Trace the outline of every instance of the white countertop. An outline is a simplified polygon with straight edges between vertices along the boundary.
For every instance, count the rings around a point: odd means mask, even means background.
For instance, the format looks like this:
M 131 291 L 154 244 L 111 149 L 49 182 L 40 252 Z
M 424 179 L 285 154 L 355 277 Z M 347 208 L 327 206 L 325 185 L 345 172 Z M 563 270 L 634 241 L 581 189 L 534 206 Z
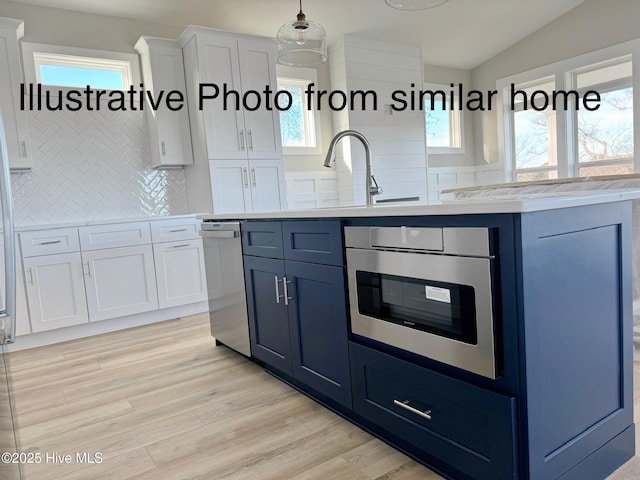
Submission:
M 155 221 L 184 218 L 192 218 L 196 216 L 196 214 L 184 214 L 180 215 L 160 216 L 150 217 L 128 218 L 111 219 L 99 220 L 100 219 L 72 222 L 58 223 L 34 225 L 22 225 L 16 224 L 15 229 L 18 232 L 70 227 L 79 227 L 93 225 L 113 224 L 120 223 L 125 223 L 145 221 Z M 197 217 L 200 218 L 201 215 Z
M 491 197 L 460 199 L 435 203 L 392 205 L 387 204 L 370 206 L 333 207 L 304 210 L 289 210 L 276 212 L 196 215 L 199 219 L 215 221 L 256 219 L 320 218 L 420 216 L 510 213 L 522 213 L 632 200 L 640 198 L 640 189 L 622 189 L 620 190 L 601 190 L 570 192 L 557 192 L 509 195 L 498 195 Z

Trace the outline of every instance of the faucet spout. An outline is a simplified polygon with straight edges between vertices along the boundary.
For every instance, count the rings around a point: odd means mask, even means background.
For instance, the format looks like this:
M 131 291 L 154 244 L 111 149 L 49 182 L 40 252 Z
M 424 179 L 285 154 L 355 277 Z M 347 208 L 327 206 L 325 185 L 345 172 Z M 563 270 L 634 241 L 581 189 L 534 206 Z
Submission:
M 366 179 L 365 183 L 366 187 L 366 205 L 373 205 L 373 198 L 374 196 L 382 193 L 382 189 L 378 185 L 372 173 L 372 158 L 371 147 L 365 136 L 359 132 L 354 130 L 344 130 L 335 135 L 331 141 L 329 147 L 324 163 L 324 166 L 330 168 L 335 161 L 335 149 L 338 142 L 343 138 L 349 136 L 359 139 L 363 145 L 365 150 L 366 166 Z

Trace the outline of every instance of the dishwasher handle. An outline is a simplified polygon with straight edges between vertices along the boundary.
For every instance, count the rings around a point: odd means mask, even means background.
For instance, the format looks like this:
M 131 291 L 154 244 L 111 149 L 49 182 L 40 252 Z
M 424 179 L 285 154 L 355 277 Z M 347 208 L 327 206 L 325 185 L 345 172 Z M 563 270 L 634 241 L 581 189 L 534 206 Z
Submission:
M 240 236 L 240 232 L 237 230 L 229 230 L 211 231 L 201 230 L 200 235 L 204 238 L 209 238 L 228 239 L 237 238 Z

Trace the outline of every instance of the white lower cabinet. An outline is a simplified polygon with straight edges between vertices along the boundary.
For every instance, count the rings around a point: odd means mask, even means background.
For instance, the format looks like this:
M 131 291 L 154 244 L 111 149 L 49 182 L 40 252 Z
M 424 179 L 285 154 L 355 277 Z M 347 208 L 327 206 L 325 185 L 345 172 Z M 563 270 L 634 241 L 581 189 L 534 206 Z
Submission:
M 85 296 L 81 258 L 80 253 L 72 253 L 24 258 L 23 263 L 27 301 L 29 309 L 33 333 L 86 323 L 89 321 Z
M 140 245 L 136 246 L 82 252 L 82 263 L 85 279 L 87 303 L 90 321 L 96 321 L 103 320 L 150 311 L 158 308 L 158 300 L 154 267 L 153 252 L 151 245 Z
M 162 243 L 153 245 L 158 293 L 159 308 L 168 308 L 207 300 L 207 288 L 203 256 L 203 246 L 201 238 L 193 240 Z

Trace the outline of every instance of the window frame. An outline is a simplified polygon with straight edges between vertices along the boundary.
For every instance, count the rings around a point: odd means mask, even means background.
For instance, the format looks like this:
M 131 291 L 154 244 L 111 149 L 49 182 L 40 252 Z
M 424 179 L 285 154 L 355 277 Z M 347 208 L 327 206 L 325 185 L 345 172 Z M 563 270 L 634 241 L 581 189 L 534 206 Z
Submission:
M 321 124 L 321 120 L 319 112 L 312 103 L 312 110 L 307 109 L 306 102 L 303 101 L 303 112 L 307 120 L 305 123 L 305 137 L 308 135 L 313 137 L 315 142 L 315 146 L 288 146 L 282 145 L 283 155 L 291 156 L 300 155 L 318 155 L 322 154 Z M 282 65 L 277 65 L 277 87 L 279 91 L 283 82 L 306 88 L 308 84 L 313 83 L 318 87 L 317 70 L 313 68 L 295 67 L 290 67 Z M 313 122 L 313 129 L 308 125 Z
M 464 118 L 463 111 L 459 109 L 460 100 L 454 91 L 454 105 L 447 110 L 449 114 L 449 121 L 450 141 L 455 137 L 456 141 L 450 143 L 458 143 L 459 146 L 429 146 L 428 141 L 427 109 L 424 103 L 423 105 L 425 125 L 425 143 L 428 154 L 436 155 L 465 154 L 465 145 Z M 449 93 L 451 89 L 449 85 L 428 83 L 423 84 L 425 90 L 442 90 L 447 92 L 447 100 L 449 100 Z M 425 103 L 428 100 L 425 97 Z
M 634 153 L 633 157 L 634 173 L 640 173 L 640 113 L 640 39 L 638 39 L 578 56 L 565 60 L 500 79 L 495 83 L 499 93 L 497 113 L 498 129 L 498 154 L 504 168 L 504 177 L 506 182 L 517 182 L 517 175 L 521 173 L 533 173 L 538 170 L 547 171 L 547 166 L 540 169 L 517 169 L 515 161 L 513 113 L 509 107 L 510 88 L 512 83 L 521 89 L 529 84 L 541 83 L 544 79 L 553 78 L 556 90 L 584 90 L 575 88 L 575 79 L 577 74 L 628 61 L 632 62 L 632 77 L 634 118 L 633 125 Z M 558 110 L 556 115 L 555 138 L 558 179 L 579 177 L 579 168 L 628 163 L 628 161 L 608 160 L 587 163 L 578 161 L 577 112 L 572 101 L 568 111 Z M 591 86 L 587 89 L 599 91 L 599 85 L 609 86 L 620 81 L 616 79 Z
M 122 74 L 124 91 L 128 90 L 131 85 L 137 88 L 141 82 L 138 56 L 134 54 L 45 44 L 22 42 L 23 63 L 25 74 L 25 82 L 35 84 L 40 83 L 40 73 L 39 66 L 44 63 L 51 65 L 86 68 L 120 72 Z M 68 90 L 82 88 L 76 86 L 46 85 L 47 90 Z M 99 87 L 95 90 L 114 90 Z

